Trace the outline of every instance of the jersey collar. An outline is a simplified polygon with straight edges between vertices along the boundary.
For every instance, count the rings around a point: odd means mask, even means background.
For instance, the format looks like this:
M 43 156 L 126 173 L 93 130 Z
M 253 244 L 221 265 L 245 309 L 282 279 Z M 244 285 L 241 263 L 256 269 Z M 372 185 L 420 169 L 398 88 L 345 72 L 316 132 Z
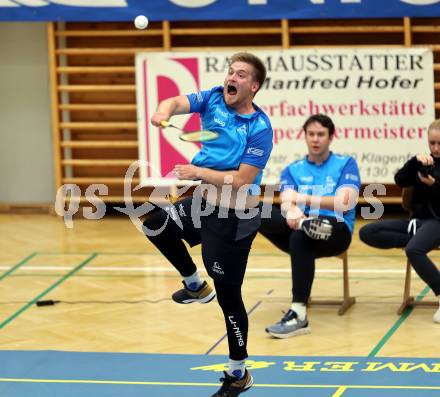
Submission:
M 328 158 L 322 162 L 323 163 L 318 164 L 309 160 L 308 157 L 308 155 L 305 156 L 305 159 L 307 163 L 314 165 L 318 167 L 321 167 L 325 165 L 330 159 L 333 155 L 333 152 L 331 151 L 330 150 Z

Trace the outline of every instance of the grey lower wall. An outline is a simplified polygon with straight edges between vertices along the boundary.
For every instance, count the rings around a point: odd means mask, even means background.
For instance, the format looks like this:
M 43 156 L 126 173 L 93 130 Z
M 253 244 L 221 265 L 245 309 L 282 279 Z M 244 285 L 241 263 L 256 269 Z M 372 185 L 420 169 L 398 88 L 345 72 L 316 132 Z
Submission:
M 54 172 L 52 148 L 49 77 L 46 23 L 0 23 L 0 202 L 54 202 L 55 193 Z

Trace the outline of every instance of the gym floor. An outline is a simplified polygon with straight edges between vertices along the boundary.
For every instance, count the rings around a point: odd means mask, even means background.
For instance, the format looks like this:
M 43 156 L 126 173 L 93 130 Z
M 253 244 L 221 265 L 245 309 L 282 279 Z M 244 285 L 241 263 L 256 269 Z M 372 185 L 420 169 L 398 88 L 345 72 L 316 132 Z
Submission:
M 178 306 L 169 297 L 180 285 L 180 278 L 173 269 L 125 217 L 110 216 L 98 221 L 74 219 L 74 227 L 68 230 L 60 218 L 50 215 L 0 215 L 0 326 L 0 395 L 6 397 L 43 396 L 113 396 L 186 397 L 209 396 L 217 389 L 227 360 L 227 345 L 222 314 L 217 304 Z M 248 365 L 253 373 L 255 385 L 246 396 L 345 397 L 432 397 L 440 394 L 440 370 L 438 340 L 439 325 L 431 322 L 435 307 L 417 307 L 406 311 L 400 316 L 395 313 L 401 303 L 406 259 L 402 250 L 378 251 L 360 243 L 356 230 L 349 254 L 350 289 L 357 302 L 343 315 L 338 317 L 337 306 L 311 305 L 308 312 L 313 333 L 283 340 L 272 339 L 263 331 L 266 326 L 278 320 L 290 304 L 291 280 L 289 258 L 260 236 L 256 238 L 250 257 L 243 293 L 250 320 Z M 339 258 L 327 258 L 318 260 L 312 299 L 339 299 L 342 294 L 342 266 Z M 434 300 L 432 294 L 413 273 L 412 292 L 420 300 Z M 190 250 L 202 270 L 199 247 Z M 440 255 L 434 252 L 433 259 L 438 262 Z M 43 300 L 49 305 L 36 306 Z

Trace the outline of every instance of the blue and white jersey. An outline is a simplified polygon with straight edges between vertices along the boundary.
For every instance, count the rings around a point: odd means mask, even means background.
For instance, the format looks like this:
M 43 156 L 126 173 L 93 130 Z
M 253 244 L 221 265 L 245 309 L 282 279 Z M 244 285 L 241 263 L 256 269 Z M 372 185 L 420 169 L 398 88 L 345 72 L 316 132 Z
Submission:
M 196 154 L 192 161 L 194 165 L 222 171 L 231 170 L 238 170 L 241 163 L 252 165 L 261 170 L 253 182 L 254 186 L 250 194 L 259 194 L 259 187 L 262 177 L 262 171 L 265 167 L 273 147 L 272 139 L 273 135 L 271 124 L 265 113 L 254 104 L 255 112 L 248 115 L 237 114 L 233 109 L 226 105 L 223 96 L 223 86 L 218 86 L 210 90 L 194 93 L 187 96 L 189 100 L 191 113 L 196 112 L 200 114 L 203 129 L 218 132 L 220 138 L 203 143 L 201 150 Z
M 356 162 L 352 157 L 330 153 L 328 159 L 320 165 L 309 161 L 306 156 L 304 159 L 293 162 L 282 171 L 280 179 L 280 190 L 283 191 L 290 187 L 301 193 L 320 196 L 335 196 L 339 187 L 351 187 L 358 191 L 360 188 L 360 179 L 359 170 Z M 355 208 L 354 208 L 343 214 L 343 219 L 339 214 L 332 210 L 312 208 L 302 205 L 300 207 L 306 215 L 315 216 L 322 215 L 334 217 L 346 223 L 351 232 L 353 232 L 355 217 Z

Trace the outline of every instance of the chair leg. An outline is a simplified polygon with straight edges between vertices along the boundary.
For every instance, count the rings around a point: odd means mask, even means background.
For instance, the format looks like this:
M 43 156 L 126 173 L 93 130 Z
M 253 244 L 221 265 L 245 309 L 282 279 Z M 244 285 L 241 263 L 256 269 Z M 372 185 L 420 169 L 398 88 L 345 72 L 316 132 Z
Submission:
M 355 298 L 350 296 L 349 287 L 348 261 L 347 252 L 343 252 L 343 253 L 337 256 L 342 260 L 343 266 L 343 295 L 342 302 L 340 299 L 334 300 L 314 300 L 310 297 L 307 305 L 315 304 L 328 305 L 339 305 L 338 314 L 343 315 L 355 302 Z
M 341 258 L 343 262 L 343 301 L 341 306 L 338 311 L 338 315 L 342 315 L 355 303 L 355 299 L 354 297 L 350 297 L 349 286 L 348 262 L 347 252 L 344 252 Z
M 402 304 L 400 306 L 397 312 L 398 315 L 401 315 L 408 307 L 412 306 L 413 301 L 413 297 L 410 296 L 411 284 L 411 265 L 409 259 L 407 261 L 406 267 L 405 280 L 403 296 Z

